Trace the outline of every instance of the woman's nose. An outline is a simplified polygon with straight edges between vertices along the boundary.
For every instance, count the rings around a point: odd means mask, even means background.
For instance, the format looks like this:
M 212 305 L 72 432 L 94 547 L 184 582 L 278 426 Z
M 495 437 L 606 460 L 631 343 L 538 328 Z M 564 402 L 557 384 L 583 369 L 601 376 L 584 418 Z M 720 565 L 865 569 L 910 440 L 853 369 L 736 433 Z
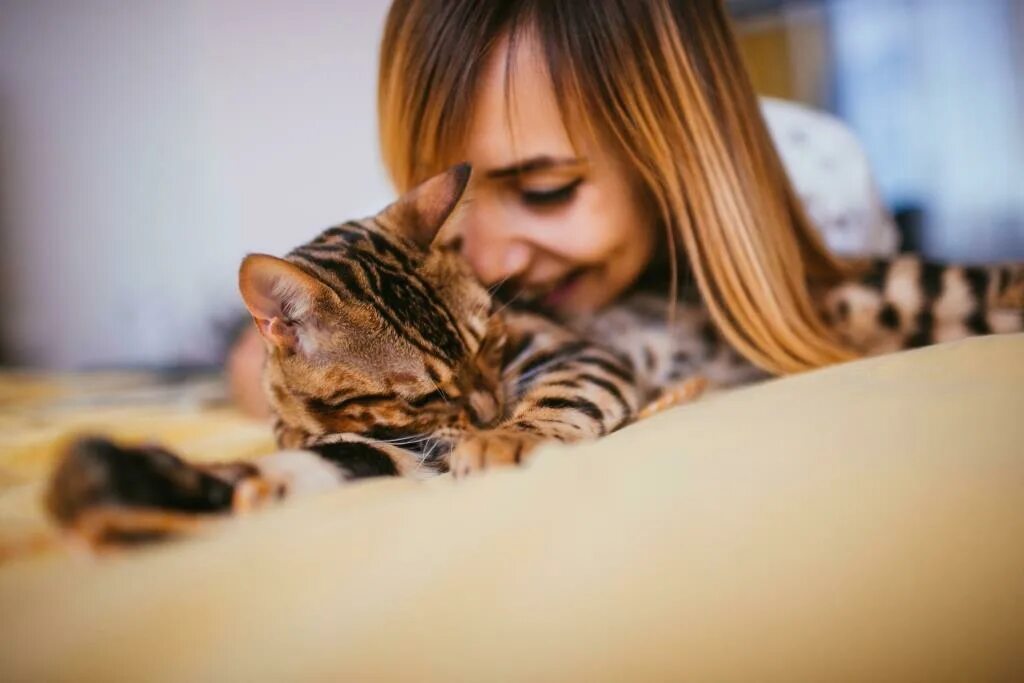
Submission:
M 532 250 L 529 244 L 513 231 L 507 229 L 500 219 L 488 219 L 474 211 L 466 219 L 463 229 L 463 254 L 478 277 L 487 286 L 517 276 L 528 269 L 532 255 Z

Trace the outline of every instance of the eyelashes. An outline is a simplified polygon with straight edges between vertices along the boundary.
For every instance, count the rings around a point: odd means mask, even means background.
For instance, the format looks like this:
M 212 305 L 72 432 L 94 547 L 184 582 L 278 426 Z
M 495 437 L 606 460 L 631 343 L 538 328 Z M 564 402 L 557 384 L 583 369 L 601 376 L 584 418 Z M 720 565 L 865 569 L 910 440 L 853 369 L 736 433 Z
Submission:
M 529 206 L 540 207 L 553 206 L 566 203 L 573 198 L 577 189 L 583 181 L 583 178 L 578 178 L 562 186 L 549 190 L 521 190 L 520 193 L 523 203 Z

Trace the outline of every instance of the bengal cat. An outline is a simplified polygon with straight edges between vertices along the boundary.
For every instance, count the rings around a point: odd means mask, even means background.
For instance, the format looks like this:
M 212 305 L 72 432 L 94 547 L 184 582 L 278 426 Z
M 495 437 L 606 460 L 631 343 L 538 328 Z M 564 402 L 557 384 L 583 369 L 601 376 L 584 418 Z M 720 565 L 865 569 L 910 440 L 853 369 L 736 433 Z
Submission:
M 103 439 L 84 439 L 70 448 L 52 478 L 46 502 L 57 521 L 93 542 L 138 540 L 188 530 L 217 514 L 246 510 L 290 495 L 333 488 L 351 480 L 375 476 L 423 477 L 448 472 L 460 477 L 489 467 L 519 463 L 540 441 L 578 442 L 607 435 L 650 413 L 695 397 L 705 385 L 728 386 L 766 377 L 725 344 L 699 303 L 679 303 L 669 323 L 665 297 L 636 294 L 592 319 L 568 324 L 519 308 L 502 305 L 474 277 L 454 246 L 435 239 L 461 198 L 469 178 L 469 166 L 460 166 L 427 181 L 374 217 L 333 227 L 283 258 L 252 254 L 241 263 L 240 292 L 269 350 L 264 383 L 276 416 L 275 433 L 281 452 L 255 461 L 208 466 L 193 465 L 162 449 L 121 447 Z M 822 310 L 844 340 L 868 355 L 978 334 L 1021 330 L 1024 316 L 1024 267 L 965 268 L 932 266 L 910 256 L 876 264 L 864 279 L 821 293 Z

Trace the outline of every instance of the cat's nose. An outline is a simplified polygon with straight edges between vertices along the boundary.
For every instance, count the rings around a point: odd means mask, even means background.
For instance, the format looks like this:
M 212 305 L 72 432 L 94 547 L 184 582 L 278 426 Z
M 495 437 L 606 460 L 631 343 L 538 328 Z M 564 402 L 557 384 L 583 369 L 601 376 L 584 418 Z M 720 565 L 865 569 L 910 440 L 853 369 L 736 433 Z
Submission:
M 500 412 L 498 402 L 492 393 L 479 390 L 473 390 L 468 397 L 467 412 L 470 420 L 474 427 L 481 429 L 493 426 L 500 416 Z

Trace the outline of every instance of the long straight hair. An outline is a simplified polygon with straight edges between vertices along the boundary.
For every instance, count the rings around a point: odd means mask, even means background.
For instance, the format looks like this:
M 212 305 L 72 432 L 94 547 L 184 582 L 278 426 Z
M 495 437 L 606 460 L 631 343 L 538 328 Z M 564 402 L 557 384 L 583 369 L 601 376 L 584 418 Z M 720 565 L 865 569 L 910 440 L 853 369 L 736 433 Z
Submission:
M 384 161 L 398 190 L 404 191 L 459 160 L 481 72 L 496 43 L 507 37 L 511 49 L 524 37 L 539 41 L 564 120 L 571 135 L 594 134 L 611 143 L 645 188 L 665 227 L 674 274 L 680 253 L 686 258 L 707 307 L 725 338 L 750 361 L 775 374 L 798 372 L 850 359 L 853 353 L 841 346 L 822 321 L 812 301 L 811 288 L 835 283 L 850 274 L 849 267 L 830 254 L 807 217 L 787 177 L 763 119 L 721 0 L 394 0 L 388 16 L 381 48 L 379 91 L 379 125 Z

